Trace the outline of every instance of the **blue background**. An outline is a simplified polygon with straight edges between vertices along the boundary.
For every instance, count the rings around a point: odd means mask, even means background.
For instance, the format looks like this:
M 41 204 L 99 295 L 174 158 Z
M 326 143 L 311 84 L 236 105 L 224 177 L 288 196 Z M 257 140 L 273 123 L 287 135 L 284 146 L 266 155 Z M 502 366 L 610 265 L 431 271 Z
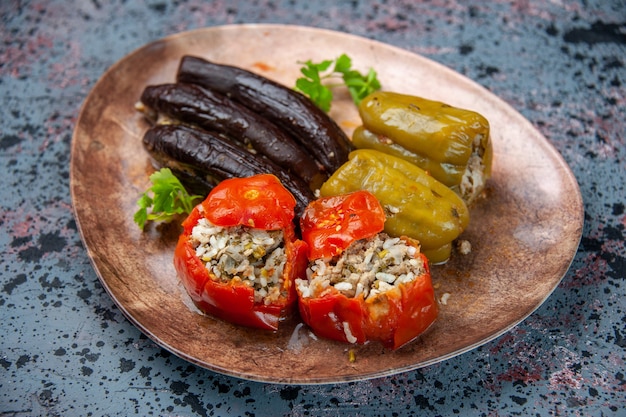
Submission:
M 625 229 L 626 9 L 625 1 L 545 1 L 541 0 L 447 1 L 241 1 L 1 1 L 0 6 L 0 229 L 0 335 L 0 414 L 14 416 L 46 415 L 265 416 L 392 416 L 625 415 L 626 395 Z M 165 351 L 143 335 L 125 319 L 99 283 L 80 240 L 72 214 L 69 187 L 69 162 L 72 131 L 84 99 L 106 68 L 146 43 L 183 30 L 233 23 L 289 23 L 332 29 L 372 38 L 421 54 L 472 78 L 513 106 L 536 126 L 562 154 L 578 180 L 584 201 L 585 221 L 582 242 L 571 267 L 558 288 L 534 314 L 507 334 L 473 351 L 435 365 L 390 377 L 337 385 L 295 386 L 249 382 L 203 370 Z

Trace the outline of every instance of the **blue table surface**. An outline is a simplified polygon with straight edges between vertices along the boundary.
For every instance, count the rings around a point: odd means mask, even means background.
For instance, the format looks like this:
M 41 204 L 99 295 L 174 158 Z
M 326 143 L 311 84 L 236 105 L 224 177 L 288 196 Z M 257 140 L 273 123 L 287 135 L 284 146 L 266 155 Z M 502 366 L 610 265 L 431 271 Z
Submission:
M 272 416 L 391 416 L 626 415 L 626 252 L 624 247 L 626 160 L 626 4 L 623 0 L 517 1 L 400 0 L 366 1 L 325 0 L 306 2 L 282 0 L 230 1 L 128 1 L 3 0 L 0 4 L 0 168 L 0 251 L 0 414 L 10 416 L 51 415 Z M 151 41 L 183 30 L 234 23 L 287 23 L 333 29 L 382 41 L 431 58 L 473 79 L 512 105 L 546 136 L 572 168 L 584 200 L 585 222 L 581 244 L 561 284 L 537 311 L 505 335 L 474 350 L 434 365 L 389 377 L 337 385 L 290 385 L 259 383 L 221 375 L 190 364 L 158 346 L 125 319 L 98 280 L 76 229 L 69 189 L 70 148 L 73 128 L 83 101 L 104 71 L 133 50 Z

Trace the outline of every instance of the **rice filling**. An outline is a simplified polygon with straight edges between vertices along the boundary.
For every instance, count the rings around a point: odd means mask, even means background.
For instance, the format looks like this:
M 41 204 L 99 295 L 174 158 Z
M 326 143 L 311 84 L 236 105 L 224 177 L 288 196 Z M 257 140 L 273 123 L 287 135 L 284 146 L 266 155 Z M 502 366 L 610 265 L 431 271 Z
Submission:
M 198 257 L 205 265 L 210 274 L 212 279 L 224 282 L 239 281 L 253 288 L 255 301 L 271 304 L 280 298 L 283 281 L 282 277 L 286 259 L 283 230 L 264 230 L 241 226 L 224 227 L 213 225 L 206 219 L 202 217 L 192 231 L 190 241 Z
M 365 299 L 371 298 L 392 288 L 402 283 L 407 283 L 424 274 L 426 270 L 422 259 L 414 257 L 420 250 L 399 238 L 393 238 L 383 232 L 370 238 L 359 240 L 353 243 L 338 256 L 331 259 L 317 259 L 310 264 L 307 270 L 307 280 L 296 279 L 296 284 L 302 296 L 307 298 L 321 296 L 325 290 L 331 286 L 348 297 L 355 297 L 362 294 Z

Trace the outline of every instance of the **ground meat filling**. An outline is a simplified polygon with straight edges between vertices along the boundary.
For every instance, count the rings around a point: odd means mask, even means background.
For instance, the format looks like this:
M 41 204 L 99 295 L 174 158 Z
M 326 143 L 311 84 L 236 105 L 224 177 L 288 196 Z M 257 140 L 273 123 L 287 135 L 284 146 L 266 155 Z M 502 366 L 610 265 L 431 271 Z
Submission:
M 282 277 L 286 259 L 283 232 L 279 230 L 269 231 L 242 226 L 226 227 L 215 226 L 204 218 L 199 220 L 198 224 L 193 228 L 190 241 L 194 248 L 198 257 L 202 260 L 214 279 L 224 282 L 239 281 L 254 288 L 255 302 L 262 302 L 266 304 L 271 304 L 280 298 L 283 281 Z
M 422 258 L 415 258 L 418 249 L 399 238 L 394 238 L 382 233 L 371 238 L 356 241 L 340 255 L 330 260 L 319 259 L 312 262 L 307 271 L 309 281 L 303 280 L 296 280 L 299 290 L 303 297 L 317 297 L 322 295 L 324 290 L 331 286 L 348 297 L 355 297 L 362 293 L 365 299 L 384 292 L 401 283 L 411 282 L 426 271 Z

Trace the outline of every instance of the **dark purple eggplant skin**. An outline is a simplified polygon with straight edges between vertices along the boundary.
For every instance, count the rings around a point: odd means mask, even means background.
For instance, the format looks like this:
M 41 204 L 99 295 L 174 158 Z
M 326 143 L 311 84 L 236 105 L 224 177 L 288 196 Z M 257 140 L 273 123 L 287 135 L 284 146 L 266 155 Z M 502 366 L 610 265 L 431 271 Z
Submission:
M 224 94 L 266 118 L 290 134 L 320 162 L 330 174 L 346 162 L 353 147 L 347 136 L 333 120 L 307 97 L 296 91 L 252 72 L 233 66 L 214 63 L 198 57 L 184 56 L 181 60 L 177 74 L 177 82 L 198 84 L 208 89 Z
M 312 190 L 318 189 L 327 178 L 322 169 L 294 139 L 268 120 L 222 94 L 193 84 L 176 83 L 147 86 L 139 99 L 148 109 L 148 114 L 156 112 L 174 120 L 223 135 L 228 138 L 250 146 L 257 152 L 265 156 L 283 168 L 307 182 Z
M 305 182 L 289 173 L 265 157 L 253 154 L 240 146 L 234 144 L 217 134 L 182 125 L 168 124 L 161 125 L 157 124 L 148 129 L 143 137 L 143 145 L 156 163 L 157 167 L 167 167 L 172 169 L 186 186 L 197 193 L 206 194 L 222 180 L 235 177 L 247 177 L 259 174 L 274 174 L 292 194 L 296 200 L 296 215 L 301 215 L 304 209 L 316 197 Z M 203 186 L 207 189 L 200 190 Z

